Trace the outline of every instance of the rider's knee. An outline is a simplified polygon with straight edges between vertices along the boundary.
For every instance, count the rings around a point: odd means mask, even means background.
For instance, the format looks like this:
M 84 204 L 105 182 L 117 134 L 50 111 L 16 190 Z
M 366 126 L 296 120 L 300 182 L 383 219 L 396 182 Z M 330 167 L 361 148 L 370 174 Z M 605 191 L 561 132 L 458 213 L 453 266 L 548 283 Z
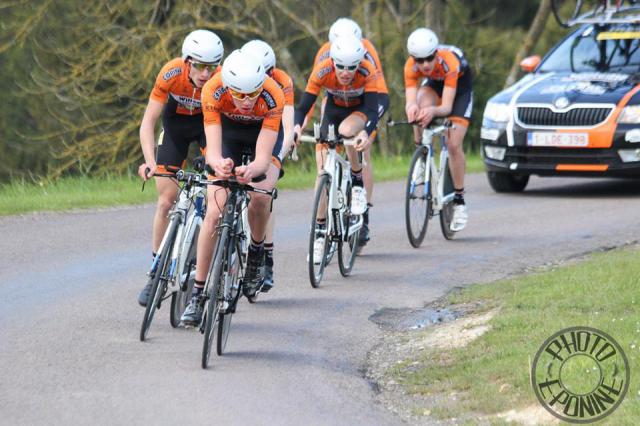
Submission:
M 253 194 L 250 202 L 249 209 L 255 212 L 262 212 L 267 209 L 270 205 L 271 201 L 271 197 L 263 194 Z

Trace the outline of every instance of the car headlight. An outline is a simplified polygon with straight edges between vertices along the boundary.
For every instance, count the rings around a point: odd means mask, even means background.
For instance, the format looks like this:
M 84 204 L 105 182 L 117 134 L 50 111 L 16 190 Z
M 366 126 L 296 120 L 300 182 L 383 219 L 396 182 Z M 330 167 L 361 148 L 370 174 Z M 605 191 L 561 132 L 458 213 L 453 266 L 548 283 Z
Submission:
M 509 121 L 511 117 L 511 109 L 509 105 L 510 104 L 491 102 L 487 102 L 484 113 L 484 118 L 496 122 L 505 123 Z
M 640 105 L 634 105 L 632 106 L 628 106 L 624 107 L 618 119 L 618 123 L 627 124 L 640 124 Z

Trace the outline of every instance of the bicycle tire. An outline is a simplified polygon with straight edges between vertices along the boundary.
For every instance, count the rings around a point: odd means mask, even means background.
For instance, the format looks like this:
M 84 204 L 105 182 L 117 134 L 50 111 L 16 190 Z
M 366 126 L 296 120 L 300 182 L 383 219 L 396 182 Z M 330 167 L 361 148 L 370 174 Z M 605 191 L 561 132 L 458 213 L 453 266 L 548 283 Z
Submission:
M 424 173 L 416 172 L 416 167 L 421 159 L 425 167 L 429 167 L 427 160 L 427 147 L 418 147 L 413 155 L 407 179 L 405 195 L 405 221 L 407 234 L 410 244 L 415 248 L 419 248 L 425 237 L 428 226 L 428 222 L 432 214 L 432 203 L 430 195 L 431 188 L 429 187 L 425 193 L 424 188 L 424 182 L 420 182 L 420 175 L 424 176 Z M 412 201 L 419 200 L 417 209 L 418 213 L 415 217 L 412 213 Z M 414 182 L 414 173 L 417 179 Z M 415 195 L 418 192 L 419 196 Z
M 318 288 L 322 279 L 327 260 L 328 249 L 330 245 L 329 238 L 329 229 L 326 230 L 323 253 L 321 261 L 316 265 L 314 261 L 314 246 L 317 229 L 317 224 L 316 219 L 320 204 L 323 194 L 328 202 L 331 179 L 329 175 L 323 173 L 320 177 L 314 199 L 314 203 L 312 213 L 309 239 L 308 264 L 310 283 L 313 288 Z M 327 211 L 324 217 L 328 218 L 329 212 Z M 318 271 L 315 270 L 317 265 Z
M 229 233 L 229 228 L 223 225 L 216 246 L 214 258 L 207 279 L 209 283 L 207 287 L 209 294 L 205 316 L 204 338 L 201 361 L 201 365 L 203 369 L 207 369 L 210 361 L 211 346 L 212 346 L 216 320 L 218 319 L 219 298 L 221 278 L 222 278 L 223 264 Z
M 566 28 L 570 28 L 570 22 L 578 17 L 582 8 L 583 4 L 583 0 L 551 0 L 551 7 L 552 13 L 557 22 L 561 27 Z M 569 15 L 564 11 L 569 9 L 572 8 L 571 14 Z
M 341 238 L 338 244 L 338 261 L 340 273 L 344 277 L 348 277 L 352 270 L 358 250 L 358 240 L 360 229 L 355 232 L 346 238 L 348 239 Z M 352 217 L 350 213 L 351 201 L 350 195 L 348 195 L 346 201 L 347 205 L 347 209 L 341 219 L 347 224 L 344 227 L 346 234 L 349 235 L 350 227 L 350 221 Z M 348 185 L 347 190 L 347 194 L 351 194 L 351 185 Z
M 180 319 L 190 299 L 194 283 L 190 278 L 195 269 L 197 244 L 200 227 L 200 225 L 196 223 L 190 246 L 188 247 L 186 257 L 181 253 L 177 261 L 182 264 L 176 276 L 180 289 L 172 294 L 170 315 L 170 322 L 173 328 L 177 328 L 180 324 Z M 191 229 L 187 229 L 187 232 L 191 232 Z
M 440 225 L 442 233 L 445 239 L 451 240 L 455 237 L 456 231 L 452 231 L 450 227 L 453 216 L 453 208 L 454 206 L 452 201 L 445 203 L 439 213 Z M 454 188 L 448 161 L 446 162 L 444 176 L 445 181 L 443 186 L 452 190 Z
M 222 356 L 225 350 L 228 340 L 232 317 L 235 310 L 235 306 L 238 300 L 240 291 L 240 273 L 242 260 L 238 242 L 237 237 L 233 237 L 230 243 L 231 250 L 228 250 L 224 270 L 225 280 L 230 281 L 222 288 L 229 288 L 229 294 L 224 295 L 229 303 L 227 311 L 219 314 L 216 348 L 217 355 Z
M 156 268 L 156 271 L 151 279 L 152 285 L 149 293 L 150 297 L 147 303 L 139 335 L 141 341 L 145 341 L 153 319 L 155 312 L 160 306 L 166 287 L 162 282 L 162 278 L 166 273 L 169 263 L 169 259 L 175 239 L 178 222 L 177 219 L 172 219 L 167 229 L 168 237 L 160 255 L 160 260 Z

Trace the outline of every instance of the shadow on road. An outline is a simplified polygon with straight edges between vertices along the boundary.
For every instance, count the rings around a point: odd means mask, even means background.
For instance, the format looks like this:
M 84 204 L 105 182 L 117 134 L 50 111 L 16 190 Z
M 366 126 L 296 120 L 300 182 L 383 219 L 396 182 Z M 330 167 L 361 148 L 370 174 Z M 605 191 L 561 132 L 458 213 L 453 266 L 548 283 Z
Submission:
M 550 178 L 542 180 L 537 180 L 534 188 L 525 190 L 522 194 L 511 194 L 511 196 L 522 197 L 551 197 L 574 198 L 620 198 L 624 197 L 633 198 L 640 195 L 640 179 L 617 179 L 613 178 L 594 180 L 589 179 L 582 182 L 563 183 L 563 179 L 557 179 Z M 546 185 L 543 187 L 537 187 L 542 183 Z

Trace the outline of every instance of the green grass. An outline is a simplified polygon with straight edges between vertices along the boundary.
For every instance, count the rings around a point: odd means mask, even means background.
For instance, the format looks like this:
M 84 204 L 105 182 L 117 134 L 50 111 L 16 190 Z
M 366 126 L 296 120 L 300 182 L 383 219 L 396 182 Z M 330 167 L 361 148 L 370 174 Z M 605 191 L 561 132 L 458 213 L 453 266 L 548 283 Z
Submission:
M 0 216 L 40 211 L 57 211 L 147 203 L 155 200 L 156 192 L 154 182 L 148 182 L 143 193 L 141 190 L 141 180 L 135 175 L 95 177 L 67 177 L 52 181 L 42 180 L 38 182 L 16 181 L 0 186 Z M 313 187 L 316 166 L 302 161 L 298 163 L 289 162 L 285 164 L 286 175 L 278 184 L 279 189 L 301 189 Z M 376 181 L 385 181 L 405 178 L 410 156 L 376 157 L 373 161 Z M 470 173 L 482 170 L 482 161 L 478 155 L 468 157 L 468 168 Z
M 446 351 L 425 351 L 416 359 L 407 360 L 389 371 L 409 392 L 442 401 L 431 411 L 440 418 L 464 417 L 470 413 L 491 414 L 538 405 L 529 380 L 530 363 L 541 344 L 549 337 L 561 329 L 579 325 L 597 328 L 612 336 L 621 345 L 629 360 L 631 375 L 631 383 L 625 400 L 611 416 L 603 420 L 602 424 L 636 425 L 640 416 L 640 385 L 637 375 L 640 370 L 640 311 L 638 307 L 640 300 L 640 252 L 636 250 L 620 250 L 592 255 L 584 262 L 550 271 L 484 285 L 476 285 L 450 296 L 446 302 L 452 304 L 482 302 L 483 309 L 499 308 L 499 312 L 489 323 L 491 327 L 489 331 L 463 348 Z M 446 398 L 454 391 L 458 398 L 453 403 Z M 431 407 L 417 407 L 417 413 Z

